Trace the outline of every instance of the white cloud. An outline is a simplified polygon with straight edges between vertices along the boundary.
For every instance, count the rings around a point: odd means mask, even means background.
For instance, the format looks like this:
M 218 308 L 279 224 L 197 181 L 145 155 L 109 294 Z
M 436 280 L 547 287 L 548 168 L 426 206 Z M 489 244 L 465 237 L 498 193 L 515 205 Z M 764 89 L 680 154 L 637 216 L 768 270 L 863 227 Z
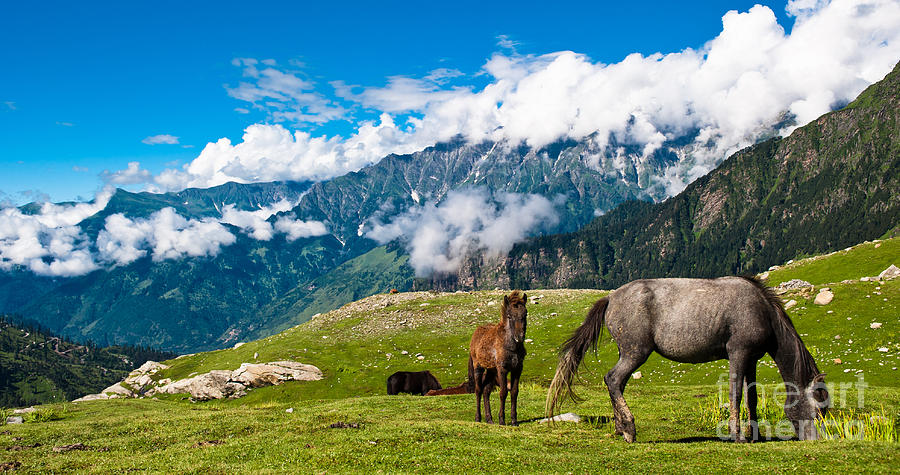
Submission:
M 140 163 L 136 161 L 131 161 L 128 165 L 126 169 L 113 172 L 105 170 L 100 174 L 101 179 L 107 184 L 124 185 L 132 184 L 149 183 L 153 181 L 153 176 L 149 171 L 140 168 Z
M 436 273 L 446 273 L 456 270 L 467 253 L 474 251 L 481 251 L 494 256 L 507 254 L 515 243 L 543 227 L 557 225 L 559 217 L 550 200 L 539 195 L 530 194 L 498 193 L 492 196 L 483 188 L 451 191 L 443 202 L 436 204 L 430 201 L 421 207 L 415 207 L 386 224 L 375 220 L 367 225 L 365 236 L 384 244 L 396 239 L 403 241 L 410 255 L 410 264 L 418 276 L 427 276 Z
M 94 202 L 71 205 L 58 205 L 50 203 L 44 203 L 37 214 L 24 214 L 16 207 L 7 207 L 0 210 L 0 270 L 8 271 L 15 266 L 22 266 L 39 275 L 58 276 L 72 276 L 85 274 L 99 268 L 89 250 L 90 242 L 77 225 L 86 218 L 104 209 L 112 194 L 112 190 L 106 189 L 97 195 Z
M 240 228 L 253 239 L 266 241 L 271 240 L 276 232 L 286 233 L 290 242 L 298 238 L 327 234 L 323 223 L 315 221 L 306 222 L 282 216 L 273 225 L 267 220 L 274 214 L 290 210 L 294 204 L 284 200 L 254 211 L 237 210 L 232 203 L 224 206 L 221 218 L 187 219 L 177 214 L 173 208 L 164 208 L 147 218 L 131 219 L 119 213 L 107 217 L 104 229 L 99 233 L 96 244 L 100 260 L 118 265 L 126 265 L 149 254 L 156 261 L 188 257 L 217 256 L 221 248 L 236 243 L 236 237 L 222 224 L 229 224 Z
M 277 64 L 273 59 L 260 61 L 250 58 L 234 58 L 232 64 L 243 69 L 243 76 L 248 80 L 239 82 L 236 87 L 225 86 L 229 96 L 252 104 L 254 107 L 268 112 L 271 120 L 278 122 L 305 123 L 322 123 L 341 118 L 346 114 L 346 110 L 316 91 L 313 83 L 300 77 L 296 71 L 283 71 L 276 68 Z M 236 112 L 247 113 L 247 109 L 237 107 Z M 259 63 L 263 65 L 262 69 L 258 68 Z
M 854 97 L 868 85 L 882 78 L 900 58 L 900 4 L 891 0 L 796 0 L 789 3 L 788 12 L 797 18 L 790 36 L 786 34 L 769 8 L 758 5 L 745 12 L 730 11 L 723 16 L 721 33 L 699 49 L 645 56 L 635 53 L 614 64 L 601 64 L 570 50 L 537 56 L 518 55 L 507 37 L 497 37 L 504 52 L 493 55 L 483 67 L 491 82 L 479 90 L 458 84 L 464 79 L 452 70 L 438 70 L 421 79 L 398 76 L 389 78 L 386 86 L 364 88 L 333 80 L 337 96 L 383 113 L 377 122 L 362 122 L 356 133 L 346 138 L 311 135 L 300 131 L 292 133 L 282 126 L 257 124 L 246 128 L 242 142 L 232 144 L 227 138 L 208 144 L 197 158 L 180 170 L 168 170 L 156 177 L 156 189 L 214 186 L 229 181 L 324 180 L 371 164 L 389 153 L 408 153 L 460 135 L 471 141 L 505 140 L 541 146 L 564 137 L 579 139 L 595 133 L 601 150 L 612 133 L 620 144 L 635 145 L 642 153 L 627 159 L 639 163 L 668 139 L 700 131 L 681 161 L 656 180 L 670 194 L 676 193 L 692 180 L 708 172 L 731 153 L 754 142 L 789 112 L 800 126 Z M 342 108 L 315 91 L 312 83 L 270 61 L 236 60 L 248 81 L 228 91 L 283 120 L 322 122 L 345 116 Z M 407 122 L 396 124 L 391 114 L 410 116 Z
M 108 187 L 98 194 L 93 202 L 70 205 L 43 203 L 36 214 L 25 214 L 18 207 L 11 206 L 0 208 L 0 270 L 8 271 L 17 265 L 40 275 L 69 277 L 83 275 L 107 265 L 126 265 L 149 254 L 154 261 L 217 255 L 222 248 L 236 242 L 236 236 L 223 224 L 230 224 L 240 228 L 255 240 L 270 240 L 276 232 L 285 234 L 288 240 L 328 234 L 324 224 L 317 221 L 301 221 L 284 215 L 272 224 L 266 220 L 275 214 L 290 210 L 295 204 L 284 200 L 254 211 L 237 210 L 234 205 L 224 205 L 222 218 L 187 219 L 177 214 L 173 208 L 165 208 L 146 218 L 133 219 L 119 213 L 108 216 L 94 243 L 81 230 L 79 223 L 104 209 L 115 191 Z
M 242 183 L 287 180 L 324 180 L 356 170 L 371 163 L 374 157 L 382 157 L 392 152 L 404 151 L 409 152 L 426 145 L 412 143 L 396 126 L 388 114 L 383 114 L 378 123 L 368 122 L 362 124 L 355 135 L 345 140 L 339 138 L 314 137 L 305 132 L 299 131 L 292 133 L 280 125 L 251 125 L 246 129 L 241 142 L 233 145 L 227 137 L 206 145 L 199 156 L 180 170 L 169 169 L 155 177 L 156 191 L 178 190 L 190 187 L 211 187 L 231 181 Z
M 148 218 L 130 219 L 119 213 L 108 216 L 104 228 L 99 234 L 96 243 L 100 259 L 120 265 L 126 265 L 150 253 L 153 260 L 158 261 L 187 257 L 216 256 L 222 247 L 233 244 L 237 238 L 215 219 L 207 218 L 201 220 L 187 219 L 177 214 L 173 208 L 165 208 L 154 213 Z
M 441 89 L 441 85 L 449 79 L 463 75 L 458 70 L 441 69 L 430 72 L 424 79 L 418 79 L 402 76 L 388 77 L 388 85 L 383 88 L 371 88 L 365 89 L 360 93 L 351 92 L 360 86 L 348 86 L 338 80 L 332 83 L 339 97 L 361 103 L 365 107 L 391 113 L 413 111 L 422 111 L 430 104 L 447 102 L 472 92 L 469 88 L 456 87 L 449 90 Z
M 328 234 L 325 224 L 319 221 L 306 221 L 290 218 L 283 216 L 276 221 L 274 226 L 277 231 L 286 234 L 287 241 L 294 241 L 301 238 L 319 236 Z
M 274 235 L 273 225 L 267 221 L 274 214 L 287 211 L 294 207 L 297 203 L 292 203 L 287 200 L 281 200 L 281 201 L 254 211 L 237 210 L 232 203 L 223 207 L 221 222 L 233 225 L 241 228 L 249 235 L 257 240 L 269 241 Z
M 149 136 L 142 140 L 142 143 L 150 145 L 167 144 L 179 144 L 179 137 L 167 134 L 161 134 L 157 135 Z

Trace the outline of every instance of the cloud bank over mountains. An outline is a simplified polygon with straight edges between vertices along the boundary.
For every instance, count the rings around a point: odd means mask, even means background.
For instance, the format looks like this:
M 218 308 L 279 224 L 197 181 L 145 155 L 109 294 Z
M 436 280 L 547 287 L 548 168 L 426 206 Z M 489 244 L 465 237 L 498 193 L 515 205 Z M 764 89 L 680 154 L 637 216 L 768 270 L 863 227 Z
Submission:
M 451 191 L 440 204 L 428 200 L 423 207 L 415 207 L 383 224 L 377 216 L 365 225 L 364 235 L 382 244 L 398 239 L 404 243 L 410 255 L 409 262 L 417 276 L 424 277 L 436 273 L 447 273 L 457 269 L 465 256 L 475 251 L 483 252 L 490 256 L 506 255 L 516 243 L 538 230 L 556 225 L 559 219 L 553 202 L 540 195 L 499 192 L 493 195 L 483 188 Z
M 623 157 L 620 147 L 611 151 L 611 162 L 622 170 L 648 158 L 668 140 L 691 136 L 694 147 L 647 186 L 662 186 L 670 197 L 713 168 L 730 154 L 772 132 L 773 125 L 791 123 L 774 132 L 784 134 L 847 102 L 890 71 L 900 56 L 900 3 L 894 0 L 792 0 L 786 9 L 797 20 L 788 35 L 769 8 L 757 5 L 746 12 L 730 11 L 722 17 L 722 32 L 699 49 L 649 55 L 633 54 L 616 63 L 604 64 L 572 51 L 522 56 L 506 44 L 473 76 L 451 69 L 438 69 L 421 78 L 394 76 L 378 88 L 331 81 L 332 96 L 303 74 L 302 65 L 247 58 L 233 60 L 243 77 L 236 84 L 226 86 L 226 93 L 247 107 L 267 112 L 269 123 L 248 125 L 239 143 L 223 138 L 209 144 L 188 164 L 153 174 L 134 160 L 124 169 L 100 174 L 108 185 L 144 185 L 152 191 L 172 191 L 192 187 L 206 188 L 232 181 L 246 183 L 285 180 L 326 180 L 362 168 L 391 153 L 410 153 L 459 136 L 473 142 L 492 141 L 541 147 L 562 138 L 580 139 L 590 135 L 601 151 L 611 138 L 640 152 Z M 252 212 L 225 205 L 219 218 L 187 219 L 168 207 L 144 218 L 110 215 L 93 243 L 77 224 L 106 207 L 112 192 L 104 189 L 91 204 L 63 205 L 44 204 L 36 215 L 11 207 L 0 209 L 0 270 L 7 271 L 19 266 L 42 276 L 74 276 L 148 257 L 156 261 L 194 256 L 214 256 L 237 240 L 236 231 L 265 242 L 282 233 L 289 241 L 329 233 L 324 223 L 285 215 L 296 203 L 280 202 Z M 496 256 L 508 252 L 514 243 L 558 220 L 553 201 L 543 196 L 491 192 L 476 188 L 450 192 L 441 203 L 429 202 L 385 222 L 378 218 L 365 222 L 364 235 L 381 243 L 397 239 L 405 244 L 417 275 L 454 271 L 468 251 L 479 250 Z M 314 136 L 302 126 L 350 120 L 362 116 L 350 136 Z M 145 138 L 147 144 L 178 144 L 178 136 L 160 135 Z
M 635 53 L 614 64 L 602 64 L 569 50 L 541 55 L 520 55 L 512 51 L 494 54 L 477 74 L 489 77 L 489 84 L 479 89 L 465 83 L 470 78 L 455 70 L 440 69 L 422 78 L 391 76 L 384 87 L 361 87 L 333 80 L 334 97 L 328 97 L 301 73 L 270 60 L 236 59 L 235 65 L 242 68 L 243 80 L 227 89 L 228 94 L 268 113 L 273 124 L 249 125 L 238 144 L 224 138 L 207 145 L 198 157 L 180 169 L 168 169 L 152 178 L 151 189 L 161 191 L 214 186 L 230 181 L 323 180 L 354 171 L 392 153 L 409 153 L 460 135 L 474 143 L 482 140 L 524 142 L 536 148 L 562 138 L 578 139 L 594 133 L 601 142 L 614 135 L 618 143 L 637 145 L 643 152 L 633 160 L 643 160 L 669 139 L 698 131 L 694 155 L 659 177 L 673 194 L 708 171 L 733 152 L 752 143 L 787 115 L 798 127 L 851 100 L 868 85 L 882 78 L 900 58 L 900 4 L 892 0 L 795 0 L 786 9 L 797 20 L 788 36 L 769 7 L 757 5 L 746 12 L 729 11 L 722 19 L 722 32 L 699 49 L 645 56 Z M 350 137 L 315 136 L 300 130 L 291 132 L 284 124 L 297 125 L 343 120 L 366 112 L 379 118 L 361 122 Z M 140 170 L 131 170 L 128 176 L 137 176 Z M 788 134 L 792 127 L 777 132 Z
M 130 218 L 118 213 L 108 216 L 94 243 L 78 225 L 85 219 L 103 210 L 112 196 L 113 190 L 107 189 L 98 194 L 94 202 L 71 205 L 43 204 L 37 214 L 27 214 L 18 208 L 11 207 L 0 210 L 0 270 L 8 271 L 18 266 L 39 275 L 59 277 L 79 276 L 103 268 L 129 264 L 148 255 L 155 261 L 217 255 L 223 247 L 235 243 L 237 238 L 225 224 L 233 225 L 255 240 L 271 240 L 276 233 L 283 233 L 290 242 L 300 238 L 328 234 L 325 225 L 317 221 L 302 221 L 283 214 L 273 224 L 266 220 L 277 213 L 291 209 L 296 203 L 282 201 L 255 211 L 236 210 L 233 205 L 225 205 L 221 218 L 187 219 L 177 214 L 173 208 L 164 208 L 145 218 Z

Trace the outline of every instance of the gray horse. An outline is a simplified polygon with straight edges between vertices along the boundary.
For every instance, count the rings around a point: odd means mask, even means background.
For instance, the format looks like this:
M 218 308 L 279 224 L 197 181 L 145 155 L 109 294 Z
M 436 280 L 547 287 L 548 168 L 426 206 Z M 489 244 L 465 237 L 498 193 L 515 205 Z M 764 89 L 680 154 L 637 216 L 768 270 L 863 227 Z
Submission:
M 631 374 L 641 366 L 654 351 L 671 360 L 686 363 L 699 363 L 725 359 L 729 360 L 730 412 L 729 429 L 732 440 L 746 442 L 740 428 L 740 407 L 743 384 L 747 386 L 747 404 L 753 440 L 758 438 L 756 376 L 756 363 L 766 353 L 770 354 L 778 367 L 787 389 L 785 412 L 800 440 L 813 440 L 819 438 L 814 422 L 826 410 L 830 402 L 824 379 L 784 310 L 780 299 L 758 280 L 747 277 L 724 277 L 716 279 L 655 279 L 634 281 L 623 286 L 595 303 L 583 323 L 566 342 L 560 352 L 559 364 L 547 396 L 547 413 L 550 417 L 561 405 L 564 395 L 576 399 L 571 387 L 579 365 L 589 348 L 595 349 L 604 324 L 619 348 L 619 360 L 604 378 L 612 401 L 616 430 L 627 442 L 634 442 L 636 435 L 634 418 L 623 396 L 625 385 Z

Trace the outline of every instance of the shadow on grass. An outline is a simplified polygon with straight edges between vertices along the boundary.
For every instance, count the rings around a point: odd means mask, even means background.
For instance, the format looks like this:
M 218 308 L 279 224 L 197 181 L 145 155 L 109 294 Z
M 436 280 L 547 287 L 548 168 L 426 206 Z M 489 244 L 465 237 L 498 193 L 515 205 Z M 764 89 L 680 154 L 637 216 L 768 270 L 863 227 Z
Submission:
M 687 443 L 718 442 L 733 444 L 733 440 L 729 438 L 711 437 L 688 437 L 672 440 L 647 441 L 647 443 L 659 444 L 670 443 L 680 444 Z M 748 441 L 747 443 L 754 444 L 776 442 L 782 442 L 796 439 L 765 438 L 761 437 L 761 438 L 753 442 Z

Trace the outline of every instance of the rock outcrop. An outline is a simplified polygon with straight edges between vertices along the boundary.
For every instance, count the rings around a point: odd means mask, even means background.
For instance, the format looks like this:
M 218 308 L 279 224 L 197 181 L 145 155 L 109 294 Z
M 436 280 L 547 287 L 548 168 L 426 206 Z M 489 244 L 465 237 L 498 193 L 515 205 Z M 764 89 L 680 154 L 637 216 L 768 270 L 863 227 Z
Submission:
M 892 264 L 887 268 L 879 274 L 878 279 L 882 281 L 885 280 L 890 280 L 895 278 L 900 277 L 900 270 L 897 266 Z
M 244 396 L 249 389 L 281 384 L 286 381 L 309 381 L 323 379 L 323 374 L 317 367 L 292 361 L 278 361 L 267 363 L 244 363 L 236 370 L 215 370 L 177 381 L 166 379 L 155 380 L 152 376 L 160 370 L 169 366 L 154 362 L 149 362 L 134 371 L 123 381 L 104 389 L 101 393 L 89 395 L 75 400 L 75 402 L 106 399 L 136 397 L 148 397 L 160 394 L 189 394 L 192 400 L 203 401 L 215 399 L 238 398 Z
M 256 388 L 271 385 L 276 385 L 286 381 L 296 380 L 301 381 L 322 380 L 322 373 L 316 366 L 290 361 L 278 361 L 270 363 L 244 363 L 236 370 L 232 372 L 231 380 L 248 387 Z

